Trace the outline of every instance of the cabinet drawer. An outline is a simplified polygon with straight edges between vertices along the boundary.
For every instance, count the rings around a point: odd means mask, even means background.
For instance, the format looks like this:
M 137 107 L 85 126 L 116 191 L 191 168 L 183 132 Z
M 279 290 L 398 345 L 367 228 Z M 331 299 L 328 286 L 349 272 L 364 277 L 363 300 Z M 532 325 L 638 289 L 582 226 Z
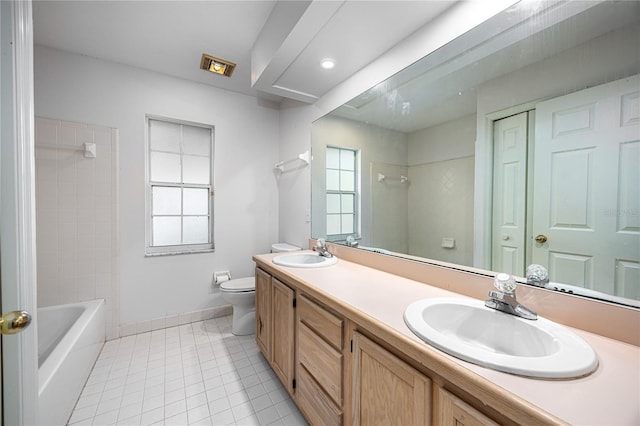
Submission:
M 343 326 L 343 320 L 329 312 L 305 296 L 301 296 L 300 299 L 298 315 L 301 321 L 317 334 L 323 338 L 335 348 L 339 350 L 342 348 Z
M 338 352 L 303 323 L 299 323 L 298 334 L 298 355 L 299 361 L 333 400 L 338 405 L 342 405 L 342 354 Z
M 440 425 L 447 426 L 449 425 L 454 426 L 458 425 L 465 426 L 499 426 L 486 416 L 475 409 L 461 399 L 442 388 L 437 389 L 439 399 L 438 416 L 438 421 Z
M 342 413 L 336 407 L 319 385 L 304 367 L 299 366 L 298 371 L 298 385 L 296 391 L 296 399 L 299 406 L 312 425 L 340 425 L 342 421 Z

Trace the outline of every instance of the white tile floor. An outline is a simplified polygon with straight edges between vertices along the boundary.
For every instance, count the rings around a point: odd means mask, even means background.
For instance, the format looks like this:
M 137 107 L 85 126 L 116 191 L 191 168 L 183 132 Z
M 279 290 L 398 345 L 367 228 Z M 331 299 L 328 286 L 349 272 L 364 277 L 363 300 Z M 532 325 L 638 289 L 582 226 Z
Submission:
M 307 425 L 304 419 L 257 348 L 254 335 L 242 337 L 235 336 L 230 332 L 231 316 L 116 339 L 106 343 L 71 416 L 69 425 L 177 425 Z

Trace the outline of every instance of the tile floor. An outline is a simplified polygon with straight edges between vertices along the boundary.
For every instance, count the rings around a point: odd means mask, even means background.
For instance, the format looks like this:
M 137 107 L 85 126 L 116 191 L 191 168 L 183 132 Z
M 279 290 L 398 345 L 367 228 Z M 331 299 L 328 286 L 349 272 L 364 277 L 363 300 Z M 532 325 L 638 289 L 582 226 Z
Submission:
M 106 343 L 86 384 L 69 421 L 69 425 L 164 425 L 168 426 L 205 425 L 307 425 L 304 419 L 259 351 L 254 335 L 241 337 L 231 334 L 231 317 L 229 316 L 121 338 Z

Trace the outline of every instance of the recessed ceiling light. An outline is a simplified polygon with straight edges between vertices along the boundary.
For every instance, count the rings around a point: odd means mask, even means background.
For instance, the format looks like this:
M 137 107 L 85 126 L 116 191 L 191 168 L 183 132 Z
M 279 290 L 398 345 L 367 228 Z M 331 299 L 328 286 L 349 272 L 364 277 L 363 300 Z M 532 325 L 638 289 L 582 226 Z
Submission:
M 335 67 L 335 60 L 330 58 L 326 58 L 322 60 L 320 64 L 322 68 L 327 69 L 331 69 Z
M 229 61 L 217 58 L 203 53 L 200 66 L 201 69 L 217 74 L 223 75 L 229 77 L 231 76 L 235 68 L 236 64 Z

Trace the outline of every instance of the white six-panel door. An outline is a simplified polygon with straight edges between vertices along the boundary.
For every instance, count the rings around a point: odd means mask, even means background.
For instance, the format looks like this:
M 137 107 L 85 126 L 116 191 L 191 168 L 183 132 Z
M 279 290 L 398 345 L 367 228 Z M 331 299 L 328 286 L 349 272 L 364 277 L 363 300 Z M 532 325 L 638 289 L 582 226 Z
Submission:
M 528 111 L 493 122 L 494 144 L 492 227 L 492 270 L 520 276 L 524 275 L 526 256 L 525 250 L 527 175 L 527 153 Z
M 536 123 L 533 229 L 534 235 L 544 235 L 548 240 L 544 243 L 533 243 L 532 261 L 549 267 L 551 281 L 567 283 L 630 298 L 640 298 L 640 76 L 635 76 L 577 92 L 541 103 L 536 106 Z

